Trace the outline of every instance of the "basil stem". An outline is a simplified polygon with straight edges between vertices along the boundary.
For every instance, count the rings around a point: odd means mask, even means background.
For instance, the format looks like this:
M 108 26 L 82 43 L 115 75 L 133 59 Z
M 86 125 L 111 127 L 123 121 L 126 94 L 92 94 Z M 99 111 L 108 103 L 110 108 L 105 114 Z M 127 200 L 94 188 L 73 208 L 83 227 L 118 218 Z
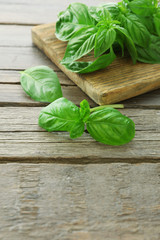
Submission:
M 96 111 L 101 110 L 107 107 L 115 108 L 119 109 L 123 109 L 124 107 L 124 105 L 122 104 L 115 104 L 111 105 L 104 105 L 92 108 L 90 110 L 91 113 Z

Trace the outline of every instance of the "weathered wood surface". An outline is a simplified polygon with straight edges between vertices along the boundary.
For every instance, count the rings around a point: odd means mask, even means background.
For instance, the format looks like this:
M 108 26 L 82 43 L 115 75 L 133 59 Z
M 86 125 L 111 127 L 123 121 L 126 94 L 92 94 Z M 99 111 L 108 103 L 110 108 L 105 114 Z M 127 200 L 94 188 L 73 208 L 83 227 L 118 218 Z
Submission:
M 0 26 L 0 106 L 0 132 L 0 240 L 43 240 L 131 240 L 160 240 L 160 189 L 159 185 L 160 127 L 160 105 L 159 90 L 139 96 L 124 102 L 126 107 L 122 112 L 133 119 L 136 124 L 136 137 L 129 145 L 114 148 L 97 143 L 86 132 L 80 139 L 70 140 L 68 133 L 49 133 L 38 127 L 37 120 L 41 107 L 30 107 L 35 105 L 25 94 L 19 85 L 19 70 L 42 64 L 49 66 L 55 70 L 64 89 L 69 88 L 65 92 L 67 98 L 72 99 L 77 103 L 84 95 L 66 75 L 62 72 L 37 49 L 32 46 L 30 30 L 32 26 L 25 26 L 56 21 L 58 11 L 65 9 L 68 5 L 68 1 L 60 0 L 26 0 L 0 0 Z M 101 3 L 103 0 L 89 0 L 87 4 Z M 73 86 L 78 94 L 73 96 Z M 12 104 L 16 107 L 5 107 L 5 105 L 12 106 Z M 8 102 L 4 97 L 8 95 Z M 121 161 L 129 163 L 117 163 Z M 19 162 L 13 164 L 8 162 Z M 6 100 L 4 104 L 2 98 Z
M 160 161 L 160 149 L 159 145 L 160 139 L 160 128 L 159 124 L 160 120 L 160 110 L 150 110 L 134 109 L 136 110 L 129 109 L 121 110 L 122 113 L 132 118 L 136 126 L 136 135 L 133 141 L 126 145 L 117 147 L 107 146 L 97 142 L 90 137 L 88 133 L 84 133 L 83 136 L 75 140 L 71 140 L 68 133 L 47 133 L 37 125 L 38 118 L 41 108 L 39 107 L 32 108 L 26 107 L 16 108 L 18 107 L 2 107 L 0 110 L 1 114 L 0 139 L 0 161 L 21 161 L 54 162 L 69 163 L 73 162 L 78 163 L 98 163 L 123 161 L 131 162 Z
M 18 24 L 25 25 L 23 24 L 32 25 L 54 22 L 57 20 L 57 14 L 61 11 L 66 9 L 70 3 L 75 2 L 77 2 L 77 0 L 64 1 L 64 0 L 58 1 L 60 0 L 46 0 L 48 1 L 36 0 L 32 1 L 32 0 L 23 1 L 19 0 L 15 1 L 11 0 L 5 1 L 7 0 L 1 0 L 0 3 L 1 5 L 0 24 Z M 87 5 L 97 5 L 105 2 L 103 1 L 105 0 L 87 0 Z M 78 1 L 86 4 L 86 0 L 80 0 L 82 1 Z M 117 2 L 118 1 L 114 0 L 113 2 Z
M 7 240 L 28 240 L 32 239 L 43 240 L 136 240 L 160 240 L 160 230 L 159 226 L 160 220 L 160 186 L 159 182 L 160 168 L 160 164 L 143 164 L 133 165 L 121 163 L 97 165 L 73 165 L 51 164 L 8 164 L 0 165 L 0 187 L 1 191 L 0 198 L 0 239 Z
M 55 35 L 55 24 L 44 24 L 32 28 L 32 38 L 35 45 L 40 49 L 74 82 L 92 99 L 98 104 L 102 105 L 106 104 L 115 103 L 144 93 L 153 90 L 160 88 L 160 68 L 159 64 L 148 64 L 137 62 L 135 65 L 130 58 L 116 58 L 112 64 L 106 68 L 92 73 L 86 74 L 80 74 L 74 73 L 70 71 L 60 63 L 64 55 L 67 44 L 66 42 L 63 42 L 57 39 Z M 87 60 L 84 56 L 83 61 L 93 61 L 93 57 L 87 57 Z

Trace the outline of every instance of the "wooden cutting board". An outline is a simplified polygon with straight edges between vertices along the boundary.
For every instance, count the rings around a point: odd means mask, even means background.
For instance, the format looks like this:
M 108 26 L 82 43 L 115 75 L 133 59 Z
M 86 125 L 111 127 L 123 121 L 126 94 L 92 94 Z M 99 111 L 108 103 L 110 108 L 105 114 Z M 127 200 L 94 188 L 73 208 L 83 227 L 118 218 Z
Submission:
M 83 90 L 86 94 L 98 104 L 102 105 L 107 104 L 119 102 L 126 99 L 139 95 L 152 90 L 160 88 L 160 64 L 150 64 L 138 63 L 134 65 L 133 64 L 130 58 L 119 58 L 114 61 L 110 66 L 105 69 L 99 70 L 93 73 L 81 74 L 74 73 L 68 70 L 62 65 L 60 63 L 64 55 L 67 44 L 66 42 L 63 42 L 57 39 L 55 35 L 55 23 L 50 23 L 52 24 L 47 24 L 36 26 L 32 28 L 32 37 L 34 44 L 46 54 L 69 78 Z M 88 56 L 87 58 L 83 59 L 89 61 L 91 57 Z

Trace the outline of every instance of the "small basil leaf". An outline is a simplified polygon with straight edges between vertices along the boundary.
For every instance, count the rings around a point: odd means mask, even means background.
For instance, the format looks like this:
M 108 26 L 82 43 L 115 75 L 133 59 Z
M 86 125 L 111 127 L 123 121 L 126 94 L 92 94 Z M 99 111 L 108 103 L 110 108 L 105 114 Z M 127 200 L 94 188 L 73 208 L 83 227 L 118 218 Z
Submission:
M 85 27 L 76 32 L 73 36 L 68 43 L 64 58 L 63 57 L 62 64 L 65 62 L 71 62 L 80 58 L 91 51 L 94 47 L 96 32 L 97 32 L 97 28 L 95 27 Z
M 50 68 L 46 66 L 36 66 L 38 67 L 33 67 L 22 72 L 21 73 L 21 81 L 20 79 L 21 85 L 22 87 L 27 94 L 33 99 L 37 101 L 46 102 L 51 102 L 61 97 L 62 97 L 62 93 L 61 88 L 58 77 L 57 76 L 55 72 Z
M 135 125 L 133 121 L 127 117 L 123 115 L 118 111 L 116 109 L 108 108 L 104 108 L 104 109 L 94 112 L 91 114 L 87 121 L 87 129 L 90 134 L 95 140 L 105 144 L 112 145 L 122 145 L 127 143 L 132 140 L 135 135 Z
M 114 42 L 116 38 L 116 32 L 113 28 L 107 29 L 103 27 L 100 27 L 96 35 L 95 45 L 94 52 L 94 56 L 97 57 L 101 55 L 105 52 L 111 47 Z
M 90 113 L 90 107 L 88 101 L 84 99 L 80 104 L 80 115 L 83 122 L 86 122 L 89 117 Z
M 73 103 L 63 97 L 56 100 L 47 106 L 48 107 L 43 108 L 40 114 L 39 119 L 39 124 L 40 126 L 48 131 L 66 131 L 70 132 L 75 125 L 80 121 L 80 109 Z
M 147 46 L 150 40 L 150 35 L 146 27 L 141 23 L 139 19 L 136 15 L 130 13 L 125 15 L 121 14 L 120 16 L 120 20 L 123 26 L 128 32 L 134 43 L 140 46 L 145 47 Z
M 83 122 L 81 121 L 78 122 L 77 121 L 70 131 L 70 136 L 72 139 L 80 137 L 83 133 L 85 129 L 85 126 Z
M 127 30 L 122 27 L 118 26 L 116 26 L 115 29 L 116 29 L 118 42 L 121 43 L 123 42 L 126 47 L 128 51 L 131 56 L 133 62 L 135 65 L 137 58 L 137 53 L 136 48 L 133 41 L 130 37 L 127 31 Z M 122 50 L 123 52 L 123 47 Z
M 135 0 L 131 2 L 128 5 L 132 12 L 138 15 L 147 16 L 149 16 L 153 14 L 155 9 L 155 7 L 152 0 Z
M 71 71 L 81 73 L 87 73 L 92 72 L 97 70 L 102 69 L 108 66 L 113 62 L 116 57 L 116 56 L 111 48 L 111 50 L 110 53 L 102 55 L 103 56 L 98 57 L 95 61 L 91 62 L 78 62 L 66 63 L 62 64 L 68 69 Z
M 158 63 L 156 64 L 160 63 L 160 37 L 159 37 L 152 35 L 151 36 L 151 41 L 147 48 L 144 48 L 137 46 L 138 60 L 145 63 L 153 63 L 151 64 Z
M 88 7 L 84 4 L 80 3 L 73 3 L 69 5 L 69 6 L 65 11 L 61 12 L 58 16 L 58 20 L 56 23 L 56 33 L 55 33 L 57 38 L 63 41 L 67 41 L 68 40 L 72 37 L 74 33 L 83 27 L 96 25 L 95 24 L 95 21 L 90 15 L 88 11 Z

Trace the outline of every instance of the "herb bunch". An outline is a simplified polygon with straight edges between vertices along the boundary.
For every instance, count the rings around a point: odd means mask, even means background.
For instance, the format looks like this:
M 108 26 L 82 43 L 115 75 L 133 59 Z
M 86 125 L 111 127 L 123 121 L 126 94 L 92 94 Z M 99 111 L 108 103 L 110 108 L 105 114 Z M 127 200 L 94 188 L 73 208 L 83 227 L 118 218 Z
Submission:
M 123 57 L 126 49 L 135 64 L 137 60 L 146 63 L 160 63 L 160 6 L 158 0 L 124 0 L 117 3 L 109 3 L 98 6 L 87 7 L 85 4 L 79 3 L 73 3 L 64 11 L 59 13 L 56 25 L 56 37 L 63 41 L 68 41 L 68 43 L 63 60 L 61 62 L 65 67 L 74 72 L 83 73 L 93 72 L 93 71 L 104 68 L 113 62 L 116 57 L 116 54 L 121 51 Z M 96 60 L 87 62 L 77 61 L 77 60 L 93 51 L 95 59 Z
M 132 140 L 135 134 L 135 125 L 133 121 L 129 118 L 121 114 L 118 110 L 113 108 L 123 108 L 123 105 L 117 104 L 109 106 L 110 105 L 92 108 L 91 109 L 87 100 L 83 100 L 80 104 L 80 108 L 70 101 L 63 97 L 61 88 L 58 77 L 54 71 L 48 67 L 44 66 L 39 66 L 37 67 L 33 67 L 22 72 L 21 73 L 21 85 L 24 90 L 32 99 L 43 102 L 50 102 L 50 104 L 41 110 L 38 122 L 39 126 L 50 132 L 55 131 L 65 131 L 69 132 L 71 138 L 76 138 L 82 135 L 86 128 L 89 133 L 95 140 L 105 144 L 112 145 L 122 145 L 127 143 Z

